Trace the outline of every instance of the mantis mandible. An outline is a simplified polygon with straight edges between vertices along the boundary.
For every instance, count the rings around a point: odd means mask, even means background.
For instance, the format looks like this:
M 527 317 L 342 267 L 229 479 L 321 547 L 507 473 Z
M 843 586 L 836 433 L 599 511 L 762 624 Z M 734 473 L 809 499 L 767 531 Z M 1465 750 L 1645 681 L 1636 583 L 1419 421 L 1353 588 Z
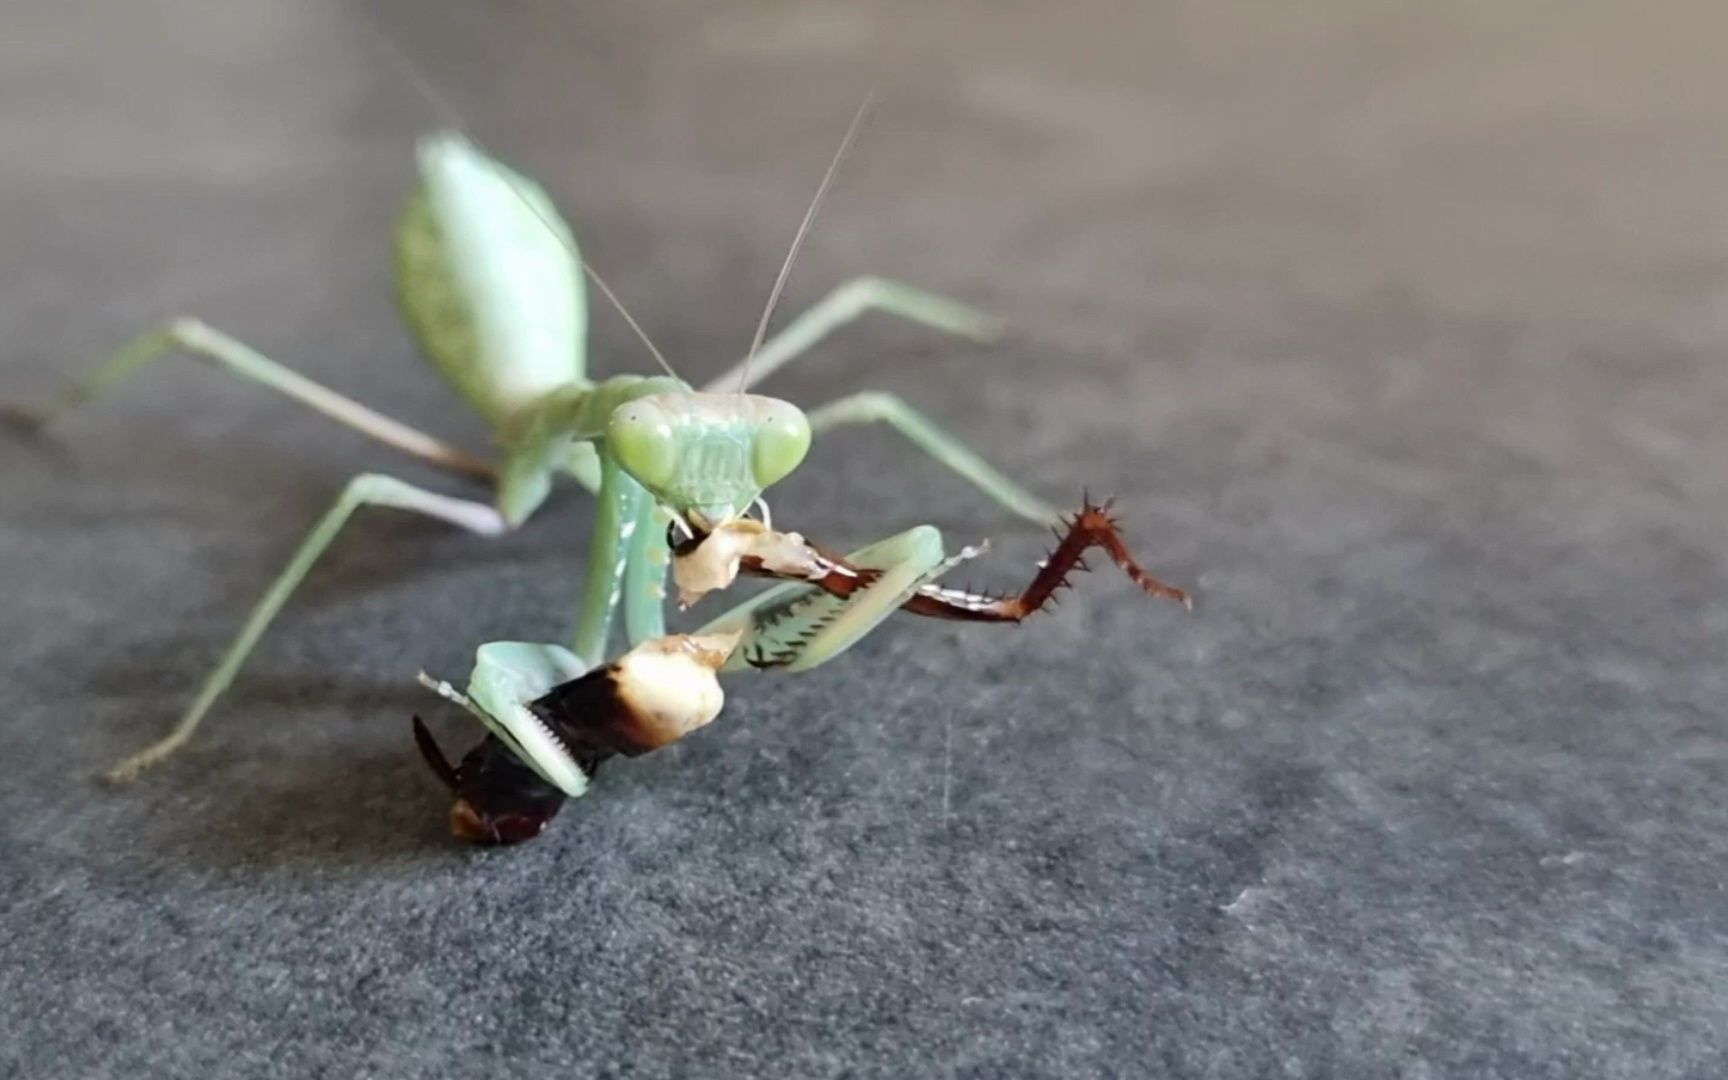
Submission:
M 424 138 L 418 149 L 419 182 L 395 226 L 395 287 L 403 319 L 428 362 L 484 420 L 498 449 L 494 460 L 389 418 L 193 319 L 176 318 L 133 339 L 42 414 L 40 424 L 51 423 L 169 354 L 184 353 L 267 388 L 411 457 L 491 485 L 491 502 L 451 496 L 382 473 L 362 472 L 349 481 L 270 584 L 170 732 L 111 768 L 109 779 L 129 780 L 183 746 L 232 683 L 278 613 L 360 507 L 388 507 L 428 516 L 480 536 L 496 536 L 525 524 L 545 501 L 558 478 L 573 481 L 599 499 L 570 655 L 585 670 L 604 663 L 618 607 L 632 646 L 663 636 L 669 525 L 685 532 L 737 520 L 803 460 L 813 437 L 849 424 L 885 423 L 1003 507 L 1034 522 L 1054 521 L 1055 511 L 897 397 L 874 390 L 848 395 L 806 413 L 786 402 L 746 391 L 863 312 L 877 310 L 980 342 L 993 337 L 997 321 L 964 304 L 896 282 L 862 277 L 843 285 L 769 339 L 765 336 L 772 299 L 745 360 L 698 392 L 673 373 L 589 378 L 586 358 L 585 267 L 573 237 L 542 189 L 454 132 Z M 922 527 L 869 549 L 870 564 L 891 566 L 879 584 L 862 590 L 819 626 L 799 624 L 796 654 L 784 665 L 799 670 L 834 657 L 904 602 L 903 591 L 945 567 L 939 535 Z M 763 641 L 781 653 L 792 639 L 769 633 Z M 790 254 L 774 290 L 777 297 L 791 263 Z M 837 154 L 821 187 L 825 190 L 842 155 Z

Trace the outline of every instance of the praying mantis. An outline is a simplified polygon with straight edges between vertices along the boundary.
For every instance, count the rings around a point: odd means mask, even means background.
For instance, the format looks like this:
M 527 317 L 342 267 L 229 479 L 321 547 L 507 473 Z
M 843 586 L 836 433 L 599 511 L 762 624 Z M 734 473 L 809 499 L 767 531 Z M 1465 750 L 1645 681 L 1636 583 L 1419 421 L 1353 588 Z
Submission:
M 1014 622 L 1039 609 L 1089 545 L 1102 547 L 1149 593 L 1187 599 L 1133 564 L 1103 509 L 1088 505 L 1072 522 L 1065 542 L 1026 593 L 1006 599 L 942 588 L 935 579 L 976 548 L 949 557 L 935 528 L 922 525 L 844 557 L 808 549 L 821 562 L 722 616 L 694 635 L 666 635 L 664 605 L 674 542 L 691 549 L 767 510 L 764 492 L 800 465 L 814 437 L 848 425 L 885 423 L 1004 508 L 1033 522 L 1053 523 L 1057 512 L 899 398 L 879 391 L 857 392 L 809 411 L 749 389 L 864 312 L 879 311 L 979 342 L 994 336 L 997 320 L 954 300 L 879 277 L 853 279 L 769 338 L 769 319 L 797 251 L 863 113 L 860 109 L 806 214 L 744 361 L 700 390 L 679 378 L 591 267 L 543 189 L 453 131 L 429 136 L 418 145 L 419 180 L 395 225 L 394 266 L 398 306 L 424 357 L 486 423 L 498 451 L 493 460 L 378 413 L 194 319 L 174 319 L 133 339 L 41 414 L 45 425 L 100 396 L 167 354 L 184 353 L 275 392 L 411 457 L 492 486 L 490 503 L 444 494 L 383 473 L 362 472 L 349 481 L 269 585 L 169 733 L 108 770 L 110 780 L 129 780 L 183 747 L 235 679 L 267 629 L 322 555 L 362 506 L 410 511 L 489 538 L 527 523 L 562 479 L 587 490 L 599 500 L 570 648 L 503 642 L 481 647 L 468 695 L 424 679 L 489 723 L 491 745 L 468 777 L 507 771 L 506 804 L 531 781 L 549 781 L 564 795 L 581 794 L 587 773 L 527 706 L 566 684 L 625 671 L 633 657 L 672 655 L 671 665 L 640 661 L 635 678 L 691 679 L 707 711 L 706 681 L 718 672 L 749 666 L 801 671 L 836 657 L 899 608 L 942 617 Z M 628 321 L 665 371 L 591 379 L 587 372 L 585 272 Z M 461 771 L 446 764 L 416 720 L 416 735 L 430 762 L 455 788 Z M 630 652 L 606 664 L 619 608 Z M 772 567 L 743 558 L 745 572 L 785 578 Z

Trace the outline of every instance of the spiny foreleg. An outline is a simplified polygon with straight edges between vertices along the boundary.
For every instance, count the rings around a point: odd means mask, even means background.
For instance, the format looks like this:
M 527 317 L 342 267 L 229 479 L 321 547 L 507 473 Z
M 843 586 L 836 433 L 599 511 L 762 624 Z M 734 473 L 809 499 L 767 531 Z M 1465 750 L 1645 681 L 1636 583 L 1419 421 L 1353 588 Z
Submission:
M 933 582 L 924 585 L 902 607 L 906 611 L 931 617 L 968 621 L 1018 622 L 1048 607 L 1061 589 L 1071 586 L 1071 573 L 1091 570 L 1083 555 L 1093 548 L 1100 549 L 1148 595 L 1174 600 L 1192 610 L 1192 599 L 1184 590 L 1157 579 L 1132 556 L 1123 539 L 1119 523 L 1111 514 L 1112 498 L 1095 505 L 1085 497 L 1080 510 L 1051 527 L 1058 540 L 1027 587 L 1016 594 L 996 595 L 946 587 Z
M 921 584 L 901 605 L 903 610 L 928 617 L 985 622 L 1018 622 L 1050 606 L 1059 590 L 1071 586 L 1071 574 L 1092 569 L 1083 556 L 1093 548 L 1100 549 L 1149 595 L 1175 600 L 1192 610 L 1192 599 L 1184 590 L 1157 579 L 1130 554 L 1118 522 L 1111 514 L 1113 499 L 1096 504 L 1084 496 L 1081 509 L 1051 527 L 1058 541 L 1025 589 L 1012 594 L 995 594 L 945 586 L 932 579 Z M 755 576 L 807 581 L 831 597 L 845 601 L 873 583 L 881 571 L 802 540 L 797 534 L 782 534 L 797 539 L 807 554 L 807 565 L 789 573 L 790 560 L 774 561 L 750 554 L 740 558 L 740 571 Z M 984 546 L 966 551 L 967 557 L 981 552 Z

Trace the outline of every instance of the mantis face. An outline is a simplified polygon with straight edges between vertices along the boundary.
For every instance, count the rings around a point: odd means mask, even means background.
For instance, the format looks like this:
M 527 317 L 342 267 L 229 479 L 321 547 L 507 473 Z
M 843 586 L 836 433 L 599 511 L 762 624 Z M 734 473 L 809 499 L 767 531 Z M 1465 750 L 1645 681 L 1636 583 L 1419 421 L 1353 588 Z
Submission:
M 680 513 L 700 530 L 740 518 L 765 489 L 793 471 L 805 456 L 811 442 L 811 426 L 802 411 L 787 402 L 765 396 L 734 393 L 683 392 L 642 396 L 619 406 L 610 417 L 605 438 L 608 450 L 627 473 L 644 486 L 661 504 Z

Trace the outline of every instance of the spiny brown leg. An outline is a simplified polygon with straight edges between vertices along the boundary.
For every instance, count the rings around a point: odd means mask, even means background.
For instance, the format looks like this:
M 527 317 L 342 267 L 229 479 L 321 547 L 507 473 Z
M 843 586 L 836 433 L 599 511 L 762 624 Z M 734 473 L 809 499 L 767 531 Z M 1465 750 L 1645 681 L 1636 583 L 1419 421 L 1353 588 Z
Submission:
M 924 586 L 903 606 L 906 611 L 931 617 L 970 621 L 1017 622 L 1047 607 L 1058 590 L 1071 584 L 1069 575 L 1076 570 L 1091 570 L 1082 557 L 1088 548 L 1100 548 L 1148 595 L 1176 600 L 1191 610 L 1193 602 L 1187 593 L 1154 577 L 1131 556 L 1122 538 L 1117 521 L 1109 515 L 1113 499 L 1097 505 L 1083 497 L 1083 507 L 1059 527 L 1052 526 L 1059 540 L 1027 588 L 1017 595 L 996 596 L 943 587 L 933 582 Z
M 416 744 L 424 759 L 432 770 L 453 793 L 459 790 L 459 781 L 456 769 L 451 765 L 434 738 L 418 715 L 412 717 L 413 732 Z
M 1016 595 L 1000 596 L 947 587 L 933 582 L 922 586 L 901 608 L 918 615 L 964 621 L 1018 622 L 1043 609 L 1060 589 L 1071 584 L 1069 576 L 1075 570 L 1091 570 L 1082 557 L 1088 548 L 1100 548 L 1148 595 L 1176 600 L 1191 610 L 1193 602 L 1187 593 L 1154 577 L 1131 556 L 1122 538 L 1118 523 L 1109 515 L 1113 499 L 1095 505 L 1084 495 L 1082 509 L 1053 528 L 1058 541 L 1027 588 Z M 879 570 L 851 565 L 845 558 L 810 544 L 828 565 L 823 577 L 808 579 L 810 584 L 843 600 L 881 575 Z M 742 562 L 742 571 L 762 576 L 779 577 L 762 566 L 760 560 L 747 557 Z

